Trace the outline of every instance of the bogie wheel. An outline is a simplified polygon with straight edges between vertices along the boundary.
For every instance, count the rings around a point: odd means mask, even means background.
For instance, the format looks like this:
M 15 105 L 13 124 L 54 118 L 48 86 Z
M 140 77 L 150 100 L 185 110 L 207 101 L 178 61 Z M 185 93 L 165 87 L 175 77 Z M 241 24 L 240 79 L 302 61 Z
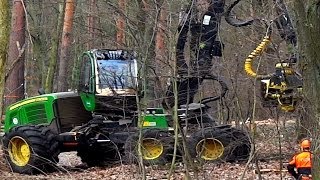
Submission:
M 82 126 L 86 128 L 81 129 L 77 129 L 74 131 L 79 131 L 80 136 L 77 137 L 77 142 L 79 143 L 77 149 L 77 155 L 82 159 L 80 160 L 88 166 L 88 167 L 101 166 L 101 167 L 106 166 L 113 165 L 121 160 L 121 149 L 117 148 L 124 146 L 116 143 L 110 139 L 110 135 L 107 129 L 104 129 L 104 125 L 102 123 L 104 119 L 99 118 L 95 118 L 91 120 L 90 119 L 90 123 Z
M 224 151 L 224 147 L 223 143 L 219 140 L 215 138 L 207 138 L 199 141 L 196 146 L 196 152 L 200 157 L 201 158 L 205 160 L 215 160 L 219 158 L 223 155 Z
M 165 130 L 157 129 L 143 129 L 141 137 L 141 143 L 139 143 L 139 132 L 135 133 L 127 138 L 124 148 L 125 152 L 125 156 L 128 163 L 135 163 L 139 162 L 139 144 L 140 146 L 141 154 L 144 164 L 149 165 L 157 164 L 159 165 L 163 165 L 167 163 L 172 160 L 173 154 L 174 144 L 174 140 L 171 134 Z
M 22 173 L 27 174 L 35 174 L 45 172 L 49 172 L 53 170 L 58 160 L 58 156 L 60 152 L 59 145 L 58 141 L 56 139 L 56 135 L 48 128 L 44 126 L 20 126 L 18 127 L 14 127 L 10 132 L 5 134 L 3 138 L 3 149 L 5 158 L 14 172 Z
M 245 160 L 249 157 L 250 153 L 250 142 L 248 136 L 246 136 L 245 132 L 235 128 L 231 127 L 224 127 L 222 128 L 207 128 L 199 131 L 193 134 L 192 135 L 189 140 L 190 148 L 189 148 L 191 156 L 198 159 L 200 161 L 236 161 Z
M 190 154 L 193 158 L 196 158 L 201 161 L 212 161 L 225 160 L 225 159 L 229 152 L 229 148 L 228 146 L 231 140 L 231 137 L 227 131 L 216 128 L 206 128 L 192 134 L 190 138 L 188 140 Z
M 231 150 L 230 148 L 230 153 L 227 159 L 227 161 L 244 161 L 248 159 L 250 155 L 251 151 L 251 141 L 249 136 L 247 132 L 243 130 L 232 128 L 232 136 L 233 140 L 230 144 Z
M 86 163 L 88 167 L 101 166 L 105 166 L 110 165 L 121 160 L 120 156 L 120 152 L 118 149 L 116 144 L 109 142 L 110 143 L 98 144 L 90 146 L 87 144 L 82 145 L 77 151 L 77 155 L 81 158 L 82 162 Z

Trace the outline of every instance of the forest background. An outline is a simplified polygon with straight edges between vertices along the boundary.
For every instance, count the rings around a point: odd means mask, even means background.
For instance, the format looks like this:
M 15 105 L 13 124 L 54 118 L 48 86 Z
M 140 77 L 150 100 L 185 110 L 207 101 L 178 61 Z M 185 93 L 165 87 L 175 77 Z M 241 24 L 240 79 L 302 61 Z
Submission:
M 139 62 L 147 62 L 149 70 L 146 76 L 148 83 L 148 103 L 153 106 L 159 105 L 166 89 L 166 82 L 168 78 L 173 76 L 173 66 L 175 59 L 175 49 L 179 32 L 178 28 L 181 12 L 191 2 L 186 0 L 171 1 L 167 0 L 156 1 L 146 0 L 129 1 L 125 0 L 35 0 L 0 1 L 0 4 L 0 94 L 0 113 L 2 114 L 6 106 L 26 97 L 37 95 L 40 87 L 44 88 L 46 92 L 60 92 L 75 88 L 74 79 L 77 73 L 77 60 L 84 51 L 91 49 L 107 48 L 112 49 L 129 49 L 137 52 Z M 233 121 L 237 124 L 249 121 L 254 124 L 256 120 L 275 119 L 276 124 L 280 123 L 279 118 L 283 126 L 289 120 L 295 120 L 295 137 L 299 140 L 299 135 L 311 137 L 315 143 L 313 149 L 317 150 L 319 146 L 319 135 L 318 128 L 320 120 L 320 50 L 320 18 L 320 1 L 286 0 L 287 5 L 298 35 L 299 52 L 298 69 L 304 77 L 304 100 L 294 113 L 284 113 L 275 108 L 265 108 L 260 103 L 259 84 L 252 78 L 247 76 L 243 69 L 244 61 L 249 53 L 260 43 L 266 32 L 264 25 L 256 24 L 246 27 L 232 27 L 222 20 L 218 37 L 224 45 L 223 56 L 219 58 L 215 58 L 213 62 L 212 74 L 219 76 L 228 84 L 229 90 L 227 96 L 221 101 L 212 104 L 212 115 L 223 123 L 229 123 Z M 244 0 L 234 10 L 238 19 L 262 18 L 270 21 L 275 18 L 274 1 L 268 0 Z M 285 60 L 291 50 L 277 32 L 273 31 L 272 42 L 258 62 L 260 72 L 273 72 L 275 63 Z M 205 82 L 201 88 L 198 96 L 202 95 L 218 93 L 220 90 L 215 83 Z M 206 0 L 197 0 L 199 8 L 205 7 Z M 155 77 L 160 78 L 160 86 L 156 86 Z M 186 48 L 187 59 L 191 57 Z M 315 156 L 315 162 L 318 162 L 319 156 Z M 232 1 L 226 0 L 227 5 Z

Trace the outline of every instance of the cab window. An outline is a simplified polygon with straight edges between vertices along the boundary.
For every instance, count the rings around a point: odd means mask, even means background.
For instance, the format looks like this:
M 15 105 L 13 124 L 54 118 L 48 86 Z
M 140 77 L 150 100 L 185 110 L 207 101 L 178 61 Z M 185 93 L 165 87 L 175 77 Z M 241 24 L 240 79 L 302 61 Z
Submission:
M 93 92 L 93 80 L 92 65 L 90 57 L 88 55 L 84 55 L 80 63 L 81 68 L 80 69 L 80 78 L 79 87 L 79 91 L 86 92 Z

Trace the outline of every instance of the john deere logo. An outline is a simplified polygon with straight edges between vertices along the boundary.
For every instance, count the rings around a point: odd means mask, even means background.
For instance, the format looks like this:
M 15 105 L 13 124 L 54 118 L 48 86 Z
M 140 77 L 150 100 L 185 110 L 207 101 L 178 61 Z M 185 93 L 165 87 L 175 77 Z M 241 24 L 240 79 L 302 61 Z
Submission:
M 13 121 L 13 124 L 17 125 L 18 123 L 18 119 L 17 118 L 13 118 L 12 123 Z

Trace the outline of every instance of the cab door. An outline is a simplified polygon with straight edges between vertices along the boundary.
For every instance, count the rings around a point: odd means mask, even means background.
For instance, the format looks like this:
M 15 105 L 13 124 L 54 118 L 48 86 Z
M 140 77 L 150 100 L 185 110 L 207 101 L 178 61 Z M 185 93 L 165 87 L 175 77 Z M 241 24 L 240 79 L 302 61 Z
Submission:
M 95 99 L 95 91 L 96 93 L 95 86 L 95 70 L 94 61 L 91 53 L 89 52 L 85 52 L 87 53 L 84 53 L 80 60 L 80 68 L 79 81 L 79 85 L 78 90 L 84 106 L 87 111 L 94 111 L 96 106 Z

